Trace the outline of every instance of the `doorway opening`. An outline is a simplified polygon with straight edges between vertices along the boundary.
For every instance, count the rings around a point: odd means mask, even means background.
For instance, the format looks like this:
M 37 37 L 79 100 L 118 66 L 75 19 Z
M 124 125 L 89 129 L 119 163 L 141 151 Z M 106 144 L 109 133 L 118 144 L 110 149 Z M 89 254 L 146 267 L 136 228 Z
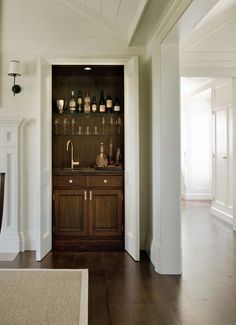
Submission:
M 181 78 L 181 197 L 185 200 L 206 200 L 210 201 L 212 198 L 212 103 L 211 80 L 207 78 Z

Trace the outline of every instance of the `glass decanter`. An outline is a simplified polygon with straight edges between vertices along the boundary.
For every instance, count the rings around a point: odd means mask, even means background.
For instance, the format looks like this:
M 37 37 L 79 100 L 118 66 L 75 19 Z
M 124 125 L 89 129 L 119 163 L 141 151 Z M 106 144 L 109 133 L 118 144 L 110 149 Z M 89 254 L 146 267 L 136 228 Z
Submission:
M 97 156 L 96 161 L 96 165 L 99 167 L 107 167 L 108 165 L 108 159 L 105 153 L 104 154 L 104 150 L 103 143 L 100 143 L 100 154 Z

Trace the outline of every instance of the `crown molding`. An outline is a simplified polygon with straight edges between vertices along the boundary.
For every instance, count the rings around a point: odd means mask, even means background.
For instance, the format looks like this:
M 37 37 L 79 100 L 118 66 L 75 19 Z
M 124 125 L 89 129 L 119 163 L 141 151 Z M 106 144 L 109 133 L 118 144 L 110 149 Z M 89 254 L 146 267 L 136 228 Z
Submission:
M 154 37 L 158 42 L 162 42 L 167 35 L 188 7 L 191 4 L 192 0 L 172 0 L 168 6 L 167 7 L 159 21 L 157 23 L 153 31 L 150 35 L 146 42 L 146 46 Z

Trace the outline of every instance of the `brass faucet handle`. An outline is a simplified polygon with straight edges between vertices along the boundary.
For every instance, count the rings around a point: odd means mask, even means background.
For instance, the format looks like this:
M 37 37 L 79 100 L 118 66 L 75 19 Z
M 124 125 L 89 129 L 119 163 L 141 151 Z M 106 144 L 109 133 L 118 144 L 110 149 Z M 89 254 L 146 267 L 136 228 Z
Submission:
M 79 161 L 72 161 L 72 168 L 75 166 L 79 166 Z

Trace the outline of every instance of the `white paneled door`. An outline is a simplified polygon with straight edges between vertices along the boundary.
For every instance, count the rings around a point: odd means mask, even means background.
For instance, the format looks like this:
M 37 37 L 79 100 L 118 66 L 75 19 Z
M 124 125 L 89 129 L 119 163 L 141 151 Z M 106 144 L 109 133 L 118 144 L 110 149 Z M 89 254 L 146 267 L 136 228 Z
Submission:
M 134 57 L 128 61 L 125 66 L 125 249 L 137 262 L 140 258 L 140 240 L 139 217 L 140 212 L 139 209 L 139 139 L 139 99 L 138 58 Z
M 51 209 L 52 211 L 51 194 L 51 65 L 45 60 L 39 57 L 37 64 L 38 88 L 37 126 L 37 140 L 38 164 L 36 177 L 38 177 L 37 182 L 39 184 L 38 189 L 37 224 L 37 229 L 38 233 L 36 245 L 36 259 L 39 261 L 52 249 L 52 224 Z
M 226 105 L 216 109 L 213 114 L 213 124 L 214 128 L 213 137 L 213 181 L 214 179 L 213 188 L 213 196 L 212 209 L 213 213 L 220 213 L 224 215 L 225 221 L 232 223 L 233 201 L 233 179 L 232 172 L 233 174 L 232 140 L 232 105 Z

